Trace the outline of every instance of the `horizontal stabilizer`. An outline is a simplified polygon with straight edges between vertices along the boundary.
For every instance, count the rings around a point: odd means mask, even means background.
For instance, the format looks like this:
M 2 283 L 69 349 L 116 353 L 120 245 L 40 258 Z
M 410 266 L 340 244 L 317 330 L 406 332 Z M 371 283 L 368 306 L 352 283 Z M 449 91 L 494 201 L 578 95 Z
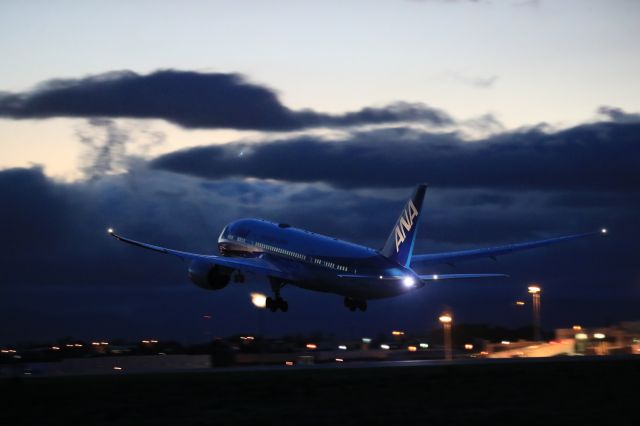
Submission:
M 434 274 L 432 275 L 419 275 L 419 278 L 424 281 L 437 281 L 441 280 L 462 279 L 468 279 L 491 278 L 499 278 L 510 277 L 506 274 Z

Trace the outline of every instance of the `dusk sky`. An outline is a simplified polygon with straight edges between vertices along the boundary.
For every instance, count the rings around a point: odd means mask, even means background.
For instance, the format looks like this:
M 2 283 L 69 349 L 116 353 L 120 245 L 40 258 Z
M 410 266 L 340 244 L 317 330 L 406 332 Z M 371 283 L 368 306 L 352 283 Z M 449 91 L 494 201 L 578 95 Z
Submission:
M 319 330 L 354 337 L 400 328 L 423 333 L 436 325 L 438 313 L 451 308 L 457 321 L 518 327 L 530 323 L 530 306 L 515 308 L 514 301 L 527 298 L 526 285 L 535 281 L 542 285 L 542 326 L 603 325 L 640 318 L 640 219 L 640 25 L 640 2 L 633 0 L 404 0 L 354 1 L 220 1 L 4 2 L 0 15 L 0 228 L 0 344 L 74 336 L 85 339 L 158 337 L 196 343 L 214 335 L 250 332 L 278 335 Z M 415 253 L 472 248 L 609 228 L 610 235 L 498 258 L 433 269 L 433 273 L 497 272 L 511 274 L 509 279 L 468 283 L 436 283 L 409 295 L 370 303 L 367 313 L 347 312 L 340 297 L 284 287 L 290 310 L 287 314 L 259 311 L 250 304 L 249 291 L 271 292 L 261 279 L 215 291 L 205 291 L 187 281 L 185 267 L 179 260 L 120 244 L 105 235 L 109 226 L 132 238 L 191 252 L 217 253 L 216 239 L 224 224 L 241 217 L 260 217 L 380 248 L 414 185 L 429 183 Z

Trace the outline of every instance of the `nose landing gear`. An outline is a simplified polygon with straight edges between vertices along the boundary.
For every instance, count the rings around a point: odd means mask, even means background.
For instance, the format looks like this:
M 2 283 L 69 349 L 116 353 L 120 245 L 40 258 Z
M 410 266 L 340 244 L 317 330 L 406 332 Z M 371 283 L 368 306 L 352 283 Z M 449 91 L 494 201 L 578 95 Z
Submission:
M 345 297 L 344 302 L 345 307 L 346 307 L 352 312 L 358 309 L 363 312 L 367 310 L 367 301 L 365 300 L 359 300 L 347 297 Z
M 285 284 L 281 282 L 273 279 L 271 281 L 271 286 L 275 296 L 275 298 L 267 297 L 266 302 L 266 306 L 271 312 L 275 312 L 279 309 L 283 312 L 288 312 L 288 302 L 280 296 L 280 290 Z

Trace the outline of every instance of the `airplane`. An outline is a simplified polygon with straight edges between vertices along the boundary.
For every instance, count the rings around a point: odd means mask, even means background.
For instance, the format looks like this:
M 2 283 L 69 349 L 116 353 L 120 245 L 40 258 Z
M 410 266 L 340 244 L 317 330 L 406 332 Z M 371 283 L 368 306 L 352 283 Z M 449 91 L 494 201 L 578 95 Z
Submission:
M 197 254 L 170 249 L 133 240 L 116 234 L 112 228 L 107 229 L 109 234 L 120 241 L 154 251 L 175 256 L 188 263 L 188 278 L 198 286 L 210 290 L 221 290 L 231 282 L 244 282 L 246 272 L 267 276 L 275 297 L 266 297 L 266 308 L 273 312 L 288 312 L 288 302 L 281 297 L 281 289 L 287 285 L 320 292 L 333 293 L 344 297 L 344 305 L 350 310 L 367 311 L 367 301 L 397 296 L 422 288 L 428 282 L 446 280 L 465 280 L 507 277 L 504 273 L 424 274 L 420 272 L 436 264 L 455 264 L 476 258 L 493 258 L 506 254 L 599 234 L 606 234 L 607 230 L 568 235 L 547 239 L 476 249 L 427 254 L 413 254 L 414 245 L 427 185 L 420 183 L 404 206 L 383 248 L 378 250 L 294 227 L 284 223 L 276 223 L 261 219 L 238 219 L 224 227 L 218 238 L 219 255 Z

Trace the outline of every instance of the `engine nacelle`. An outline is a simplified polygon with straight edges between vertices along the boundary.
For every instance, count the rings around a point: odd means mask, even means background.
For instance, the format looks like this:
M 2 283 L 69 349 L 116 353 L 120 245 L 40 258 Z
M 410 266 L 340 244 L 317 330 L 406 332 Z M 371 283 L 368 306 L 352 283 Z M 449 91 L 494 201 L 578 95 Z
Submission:
M 228 268 L 222 267 L 218 265 L 213 266 L 207 263 L 203 262 L 194 261 L 189 268 L 188 273 L 189 279 L 199 287 L 210 290 L 219 290 L 225 287 L 229 284 L 233 270 Z

